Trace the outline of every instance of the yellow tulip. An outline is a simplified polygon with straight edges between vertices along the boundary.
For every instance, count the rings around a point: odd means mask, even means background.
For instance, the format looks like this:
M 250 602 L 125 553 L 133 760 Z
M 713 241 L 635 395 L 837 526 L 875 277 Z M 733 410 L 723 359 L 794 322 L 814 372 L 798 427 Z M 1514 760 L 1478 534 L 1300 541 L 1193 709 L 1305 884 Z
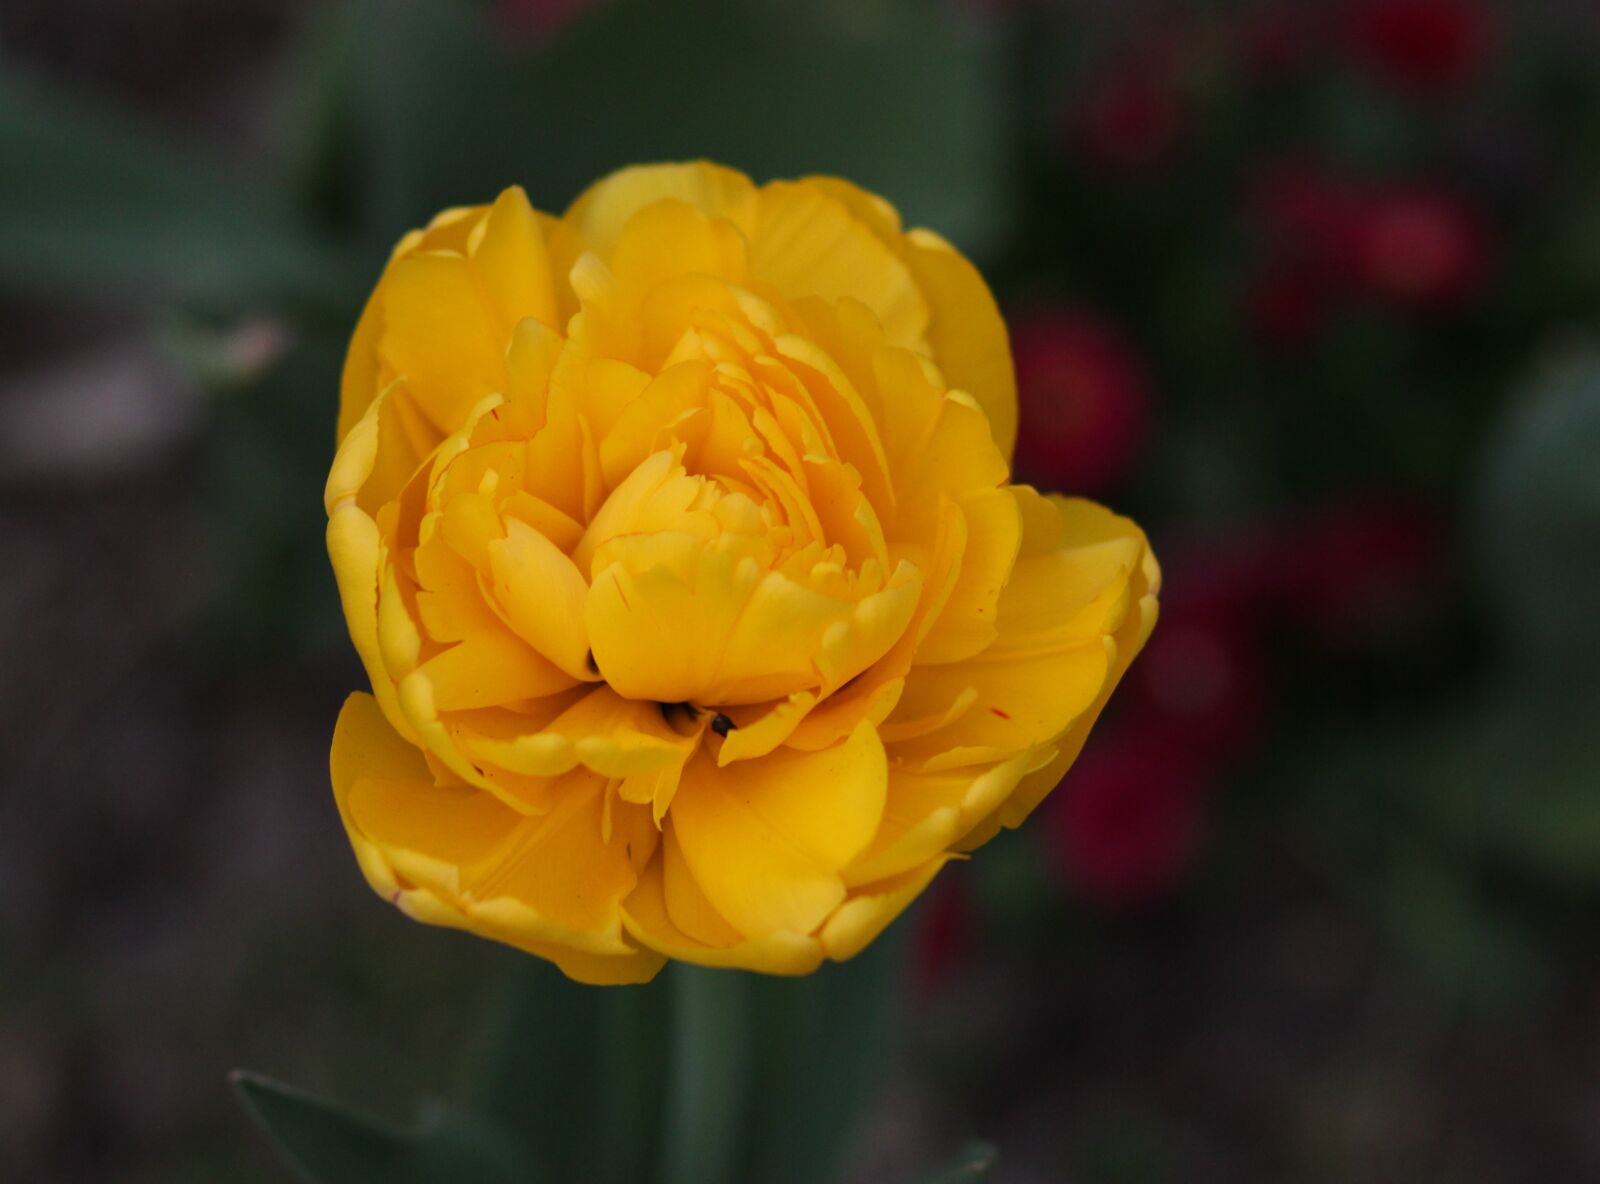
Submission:
M 356 328 L 343 378 L 339 449 L 327 483 L 328 543 L 352 637 L 373 685 L 347 702 L 334 736 L 330 769 L 340 811 L 366 879 L 411 917 L 509 942 L 590 983 L 647 981 L 668 959 L 794 975 L 859 952 L 957 855 L 1020 823 L 1057 782 L 1155 621 L 1159 571 L 1138 527 L 1095 505 L 1008 484 L 1017 407 L 1005 326 L 978 271 L 934 233 L 905 230 L 887 202 L 835 178 L 756 185 L 734 170 L 698 163 L 629 168 L 594 185 L 559 220 L 536 211 L 517 187 L 489 206 L 448 211 L 400 242 Z

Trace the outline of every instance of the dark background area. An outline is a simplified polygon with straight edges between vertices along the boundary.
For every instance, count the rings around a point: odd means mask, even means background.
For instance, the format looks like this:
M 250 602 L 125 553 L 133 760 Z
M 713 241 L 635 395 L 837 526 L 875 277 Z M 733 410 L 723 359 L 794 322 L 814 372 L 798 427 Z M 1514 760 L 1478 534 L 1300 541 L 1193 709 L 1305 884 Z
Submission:
M 326 748 L 339 701 L 361 683 L 322 550 L 322 495 L 345 339 L 391 242 L 433 212 L 522 182 L 540 208 L 560 210 L 586 180 L 631 161 L 708 154 L 765 178 L 826 169 L 861 180 L 974 256 L 1008 309 L 1024 404 L 1020 478 L 1101 498 L 1147 527 L 1166 569 L 1162 622 L 1079 764 L 1033 821 L 945 874 L 909 921 L 916 972 L 905 1050 L 864 1138 L 852 1180 L 901 1180 L 974 1132 L 1000 1145 L 1002 1181 L 1565 1181 L 1600 1176 L 1600 430 L 1600 16 L 1591 3 L 1397 0 L 1211 4 L 602 1 L 0 0 L 0 1179 L 265 1182 L 284 1178 L 226 1091 L 224 1073 L 241 1064 L 401 1116 L 419 1095 L 447 1093 L 510 955 L 475 939 L 413 925 L 373 901 L 348 853 L 327 785 Z

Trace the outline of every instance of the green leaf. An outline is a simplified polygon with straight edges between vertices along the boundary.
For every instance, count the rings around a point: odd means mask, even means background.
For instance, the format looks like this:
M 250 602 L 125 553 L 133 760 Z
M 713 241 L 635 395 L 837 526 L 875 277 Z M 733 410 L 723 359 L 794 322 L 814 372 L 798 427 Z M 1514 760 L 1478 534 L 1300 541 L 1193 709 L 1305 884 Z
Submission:
M 542 125 L 552 119 L 552 109 L 540 110 L 531 90 L 531 76 L 493 36 L 485 6 L 453 0 L 351 0 L 354 24 L 363 33 L 341 47 L 349 52 L 352 147 L 361 154 L 352 172 L 362 184 L 359 197 L 366 250 L 380 262 L 398 236 L 446 207 L 490 201 L 503 187 L 526 180 Z M 570 95 L 557 110 L 570 109 Z
M 536 68 L 541 96 L 532 173 L 544 192 L 568 198 L 597 175 L 631 162 L 706 156 L 745 170 L 760 180 L 817 172 L 839 174 L 890 198 L 913 224 L 929 225 L 969 252 L 981 254 L 994 243 L 1005 204 L 1007 165 L 1003 78 L 996 46 L 963 32 L 943 7 L 932 3 L 777 5 L 738 0 L 617 0 L 574 29 Z
M 480 8 L 450 0 L 357 0 L 372 35 L 360 38 L 352 67 L 373 241 L 386 248 L 396 235 L 447 205 L 489 200 L 503 186 L 520 181 L 542 209 L 561 210 L 584 186 L 622 165 L 705 156 L 744 169 L 760 179 L 820 172 L 840 174 L 888 196 L 913 223 L 931 226 L 971 253 L 989 250 L 1003 225 L 1007 194 L 1005 86 L 995 45 L 965 34 L 941 7 L 930 3 L 870 3 L 800 6 L 728 0 L 620 0 L 597 7 L 547 50 L 518 52 L 494 43 Z
M 121 291 L 148 298 L 152 293 L 210 302 L 244 300 L 259 294 L 309 294 L 318 300 L 339 289 L 340 270 L 326 245 L 296 221 L 274 188 L 227 177 L 219 164 L 174 146 L 169 137 L 122 116 L 7 74 L 0 81 L 0 175 L 8 179 L 0 191 L 0 285 Z
M 1393 844 L 1387 878 L 1386 926 L 1415 969 L 1428 980 L 1436 997 L 1436 1021 L 1442 1026 L 1461 1013 L 1502 1011 L 1535 997 L 1546 985 L 1548 970 L 1530 927 L 1495 897 L 1469 863 L 1397 836 Z
M 1416 778 L 1432 823 L 1458 847 L 1478 850 L 1499 864 L 1509 864 L 1542 877 L 1566 890 L 1592 891 L 1600 885 L 1600 748 L 1594 744 L 1594 721 L 1600 717 L 1600 689 L 1575 687 L 1548 673 L 1537 680 L 1502 678 L 1467 709 L 1445 716 L 1426 735 L 1418 754 Z
M 1503 634 L 1515 660 L 1530 660 L 1548 670 L 1584 675 L 1600 656 L 1600 510 L 1600 357 L 1590 355 L 1547 382 L 1516 408 L 1499 434 L 1488 460 L 1480 494 L 1481 567 L 1500 614 Z
M 205 456 L 199 510 L 209 549 L 224 579 L 207 605 L 203 628 L 193 640 L 202 659 L 255 669 L 267 661 L 304 660 L 348 653 L 347 632 L 328 570 L 319 493 L 332 453 L 340 367 L 345 344 L 343 335 L 307 332 L 287 337 L 285 352 L 243 388 L 216 392 L 210 445 Z M 201 332 L 191 325 L 170 330 L 169 336 Z
M 898 923 L 855 958 L 842 964 L 829 963 L 802 979 L 764 977 L 751 982 L 755 1078 L 749 1159 L 740 1179 L 767 1184 L 809 1184 L 837 1179 L 874 1107 L 898 1033 L 896 1019 L 904 997 L 907 925 Z
M 967 1184 L 990 1179 L 991 1170 L 998 1156 L 998 1152 L 992 1145 L 979 1141 L 974 1141 L 967 1144 L 955 1164 L 929 1178 L 925 1184 Z
M 501 1001 L 469 1067 L 471 1105 L 475 1113 L 526 1147 L 530 1157 L 554 1180 L 594 1180 L 610 1184 L 638 1184 L 655 1158 L 662 1103 L 668 1019 L 665 985 L 624 986 L 601 990 L 569 981 L 548 963 L 518 953 L 508 975 Z
M 672 993 L 672 1043 L 670 1077 L 667 1093 L 662 1165 L 663 1184 L 734 1184 L 749 1093 L 750 1023 L 750 990 L 754 980 L 744 973 L 675 964 L 670 969 Z
M 601 1141 L 593 1167 L 593 1177 L 600 1184 L 639 1184 L 650 1179 L 657 1160 L 663 1122 L 663 1099 L 668 1068 L 669 1002 L 666 984 L 658 982 L 641 986 L 612 988 L 602 995 L 598 1054 L 601 1100 L 606 1116 L 606 1137 Z
M 428 1114 L 413 1128 L 396 1127 L 252 1073 L 238 1072 L 230 1078 L 245 1107 L 291 1169 L 308 1184 L 529 1184 L 536 1179 L 510 1143 L 468 1118 L 438 1109 Z

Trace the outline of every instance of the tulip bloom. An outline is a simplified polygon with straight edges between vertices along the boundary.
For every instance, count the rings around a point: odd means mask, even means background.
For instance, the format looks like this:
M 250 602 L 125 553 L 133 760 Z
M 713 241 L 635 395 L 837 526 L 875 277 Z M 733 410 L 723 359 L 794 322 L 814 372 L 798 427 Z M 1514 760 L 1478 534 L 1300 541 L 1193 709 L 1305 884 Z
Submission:
M 344 372 L 339 447 L 327 485 L 328 543 L 352 637 L 373 687 L 349 699 L 333 738 L 332 773 L 339 808 L 366 879 L 409 916 L 509 942 L 588 982 L 645 981 L 668 959 L 794 975 L 862 950 L 953 858 L 1023 820 L 1060 777 L 1155 621 L 1159 572 L 1138 527 L 1098 506 L 1009 484 L 1017 405 L 1005 326 L 977 270 L 934 233 L 903 228 L 885 201 L 834 178 L 754 185 L 740 173 L 703 163 L 626 169 L 594 185 L 559 219 L 537 212 L 517 188 L 490 205 L 449 211 L 400 242 L 358 325 Z

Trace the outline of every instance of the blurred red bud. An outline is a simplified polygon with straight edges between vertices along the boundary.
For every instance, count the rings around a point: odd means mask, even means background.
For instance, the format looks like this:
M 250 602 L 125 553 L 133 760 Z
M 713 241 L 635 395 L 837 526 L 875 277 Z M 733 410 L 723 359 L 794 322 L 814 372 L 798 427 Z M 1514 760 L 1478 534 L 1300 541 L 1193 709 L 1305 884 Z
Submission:
M 1479 0 L 1358 0 L 1351 8 L 1349 22 L 1350 40 L 1355 54 L 1379 75 L 1395 85 L 1415 90 L 1438 90 L 1458 86 L 1470 80 L 1478 70 L 1491 43 L 1489 11 Z
M 1267 673 L 1253 630 L 1241 618 L 1174 607 L 1167 609 L 1140 658 L 1129 673 L 1129 705 L 1146 733 L 1163 736 L 1210 762 L 1222 762 L 1244 753 L 1259 735 L 1265 714 Z
M 1431 586 L 1438 577 L 1443 541 L 1437 520 L 1423 508 L 1407 501 L 1358 501 L 1321 511 L 1297 522 L 1286 566 L 1285 608 L 1289 616 L 1323 642 L 1340 647 L 1389 633 L 1432 603 Z
M 1262 339 L 1280 345 L 1292 346 L 1303 344 L 1313 338 L 1324 323 L 1328 302 L 1328 285 L 1308 269 L 1282 265 L 1270 265 L 1256 276 L 1246 290 L 1246 316 L 1253 331 Z
M 1119 172 L 1135 172 L 1155 167 L 1169 159 L 1177 146 L 1181 124 L 1181 108 L 1175 86 L 1161 71 L 1124 67 L 1102 78 L 1091 88 L 1079 116 L 1077 132 L 1086 155 L 1096 163 Z
M 554 35 L 584 11 L 597 5 L 602 0 L 496 0 L 495 15 L 500 26 L 512 36 L 530 36 L 542 38 Z
M 1487 270 L 1489 249 L 1487 232 L 1473 211 L 1447 191 L 1422 187 L 1401 187 L 1373 194 L 1365 200 L 1358 215 L 1355 259 L 1360 283 L 1374 294 L 1400 304 L 1429 308 L 1458 306 L 1478 292 Z
M 1206 803 L 1206 780 L 1200 767 L 1186 751 L 1131 728 L 1099 738 L 1080 757 L 1054 794 L 1046 833 L 1063 875 L 1076 890 L 1103 907 L 1129 907 L 1152 903 L 1172 891 L 1191 864 L 1202 834 Z
M 1239 32 L 1243 60 L 1248 71 L 1258 79 L 1268 79 L 1292 74 L 1306 66 L 1316 54 L 1320 33 L 1315 8 L 1308 6 L 1270 3 L 1244 17 Z
M 935 881 L 919 914 L 914 945 L 914 978 L 920 990 L 926 993 L 937 989 L 963 959 L 972 939 L 973 911 L 966 879 L 958 868 L 949 868 Z
M 1270 166 L 1255 182 L 1252 202 L 1259 230 L 1275 263 L 1308 281 L 1341 282 L 1348 276 L 1357 232 L 1360 204 L 1353 184 L 1313 166 L 1279 163 Z
M 1150 405 L 1149 380 L 1133 350 L 1113 326 L 1090 313 L 1063 309 L 1026 314 L 1013 323 L 1012 346 L 1018 384 L 1021 425 L 1015 466 L 1024 479 L 1078 493 L 1099 493 L 1121 480 L 1136 458 L 1146 436 Z

